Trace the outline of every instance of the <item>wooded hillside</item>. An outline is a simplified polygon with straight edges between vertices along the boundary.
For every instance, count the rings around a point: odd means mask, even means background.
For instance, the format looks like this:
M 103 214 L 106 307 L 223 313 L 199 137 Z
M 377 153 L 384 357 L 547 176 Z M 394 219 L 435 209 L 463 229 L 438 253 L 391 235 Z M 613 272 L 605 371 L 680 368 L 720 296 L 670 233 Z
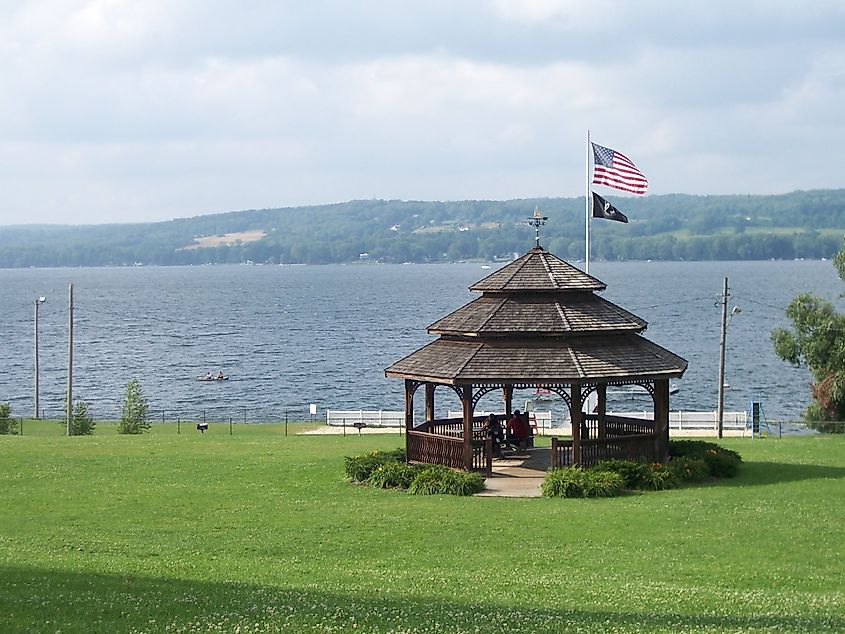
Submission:
M 221 213 L 156 223 L 77 226 L 37 225 L 0 227 L 0 267 L 92 266 L 115 265 L 172 265 L 251 262 L 260 263 L 320 263 L 360 261 L 418 262 L 508 258 L 533 246 L 533 230 L 525 222 L 537 205 L 550 221 L 542 231 L 542 245 L 564 258 L 584 258 L 584 198 L 542 198 L 518 200 L 437 202 L 385 200 L 362 200 L 330 205 Z M 596 219 L 592 223 L 592 259 L 626 259 L 683 260 L 829 258 L 841 247 L 845 230 L 845 189 L 795 192 L 776 196 L 708 196 L 674 195 L 608 199 L 630 218 L 628 224 Z M 251 232 L 238 241 L 240 232 Z

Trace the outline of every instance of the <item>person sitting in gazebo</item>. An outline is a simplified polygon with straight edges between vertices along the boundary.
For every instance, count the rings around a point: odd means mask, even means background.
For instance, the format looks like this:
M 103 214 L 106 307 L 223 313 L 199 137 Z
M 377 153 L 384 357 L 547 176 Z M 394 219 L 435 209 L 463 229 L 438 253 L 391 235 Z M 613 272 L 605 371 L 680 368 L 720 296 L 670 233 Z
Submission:
M 501 445 L 504 439 L 504 435 L 502 427 L 495 414 L 490 413 L 482 428 L 488 438 L 490 438 L 492 442 L 493 457 L 501 457 Z
M 513 448 L 513 445 L 516 444 L 521 452 L 526 450 L 531 431 L 525 416 L 521 415 L 517 408 L 507 423 L 507 435 L 506 442 L 509 447 Z

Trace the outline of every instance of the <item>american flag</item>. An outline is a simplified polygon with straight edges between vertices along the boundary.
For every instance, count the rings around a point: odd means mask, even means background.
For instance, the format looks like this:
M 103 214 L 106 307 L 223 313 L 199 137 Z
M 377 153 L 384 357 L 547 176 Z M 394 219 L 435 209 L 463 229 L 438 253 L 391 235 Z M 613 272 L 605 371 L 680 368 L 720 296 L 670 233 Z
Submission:
M 646 178 L 629 158 L 617 151 L 599 145 L 595 143 L 591 143 L 594 155 L 594 174 L 592 183 L 610 187 L 631 193 L 643 195 L 647 192 L 648 182 Z

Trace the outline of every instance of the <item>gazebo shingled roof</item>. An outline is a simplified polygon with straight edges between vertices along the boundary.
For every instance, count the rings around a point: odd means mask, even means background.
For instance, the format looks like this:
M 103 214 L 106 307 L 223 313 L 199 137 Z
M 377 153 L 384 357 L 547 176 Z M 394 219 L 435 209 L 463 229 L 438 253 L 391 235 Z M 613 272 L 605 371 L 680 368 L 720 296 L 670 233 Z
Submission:
M 584 291 L 604 290 L 606 286 L 603 282 L 583 272 L 540 247 L 536 246 L 519 258 L 471 286 L 469 290 L 487 292 L 510 292 L 545 291 L 550 292 L 579 290 Z
M 479 384 L 508 382 L 569 384 L 573 382 L 592 382 L 600 378 L 610 382 L 619 382 L 628 379 L 646 380 L 658 377 L 677 377 L 686 367 L 686 361 L 665 349 L 638 335 L 623 335 L 610 342 L 602 337 L 584 337 L 574 341 L 520 340 L 474 341 L 440 338 L 393 364 L 388 370 L 391 377 L 433 380 L 448 384 L 474 383 Z
M 387 376 L 406 378 L 428 377 L 452 384 L 518 379 L 534 383 L 545 381 L 565 384 L 577 381 L 648 379 L 659 376 L 679 377 L 687 367 L 685 360 L 638 335 L 648 327 L 645 321 L 620 307 L 596 295 L 593 291 L 605 289 L 607 285 L 537 246 L 519 258 L 470 287 L 483 295 L 429 326 L 428 333 L 441 335 L 439 339 L 396 362 L 385 371 Z
M 515 296 L 486 294 L 453 312 L 428 327 L 428 332 L 432 334 L 484 335 L 497 336 L 522 334 L 549 335 L 560 335 L 590 332 L 640 332 L 648 326 L 645 321 L 614 304 L 590 293 L 569 293 L 565 299 L 547 293 Z

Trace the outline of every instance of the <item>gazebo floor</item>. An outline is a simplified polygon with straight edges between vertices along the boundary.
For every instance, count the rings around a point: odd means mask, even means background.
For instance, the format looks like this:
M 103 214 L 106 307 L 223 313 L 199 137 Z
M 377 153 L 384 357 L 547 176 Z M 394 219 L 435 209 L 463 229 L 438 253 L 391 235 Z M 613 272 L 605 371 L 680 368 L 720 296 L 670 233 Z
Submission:
M 493 468 L 494 474 L 503 470 L 513 477 L 544 477 L 546 471 L 550 468 L 551 460 L 551 449 L 547 447 L 543 448 L 532 448 L 523 453 L 512 454 L 493 460 Z M 522 474 L 522 470 L 530 473 Z
M 550 449 L 546 448 L 530 449 L 526 454 L 515 455 L 493 460 L 493 476 L 485 480 L 485 490 L 476 495 L 484 497 L 542 497 L 540 487 L 550 463 Z

